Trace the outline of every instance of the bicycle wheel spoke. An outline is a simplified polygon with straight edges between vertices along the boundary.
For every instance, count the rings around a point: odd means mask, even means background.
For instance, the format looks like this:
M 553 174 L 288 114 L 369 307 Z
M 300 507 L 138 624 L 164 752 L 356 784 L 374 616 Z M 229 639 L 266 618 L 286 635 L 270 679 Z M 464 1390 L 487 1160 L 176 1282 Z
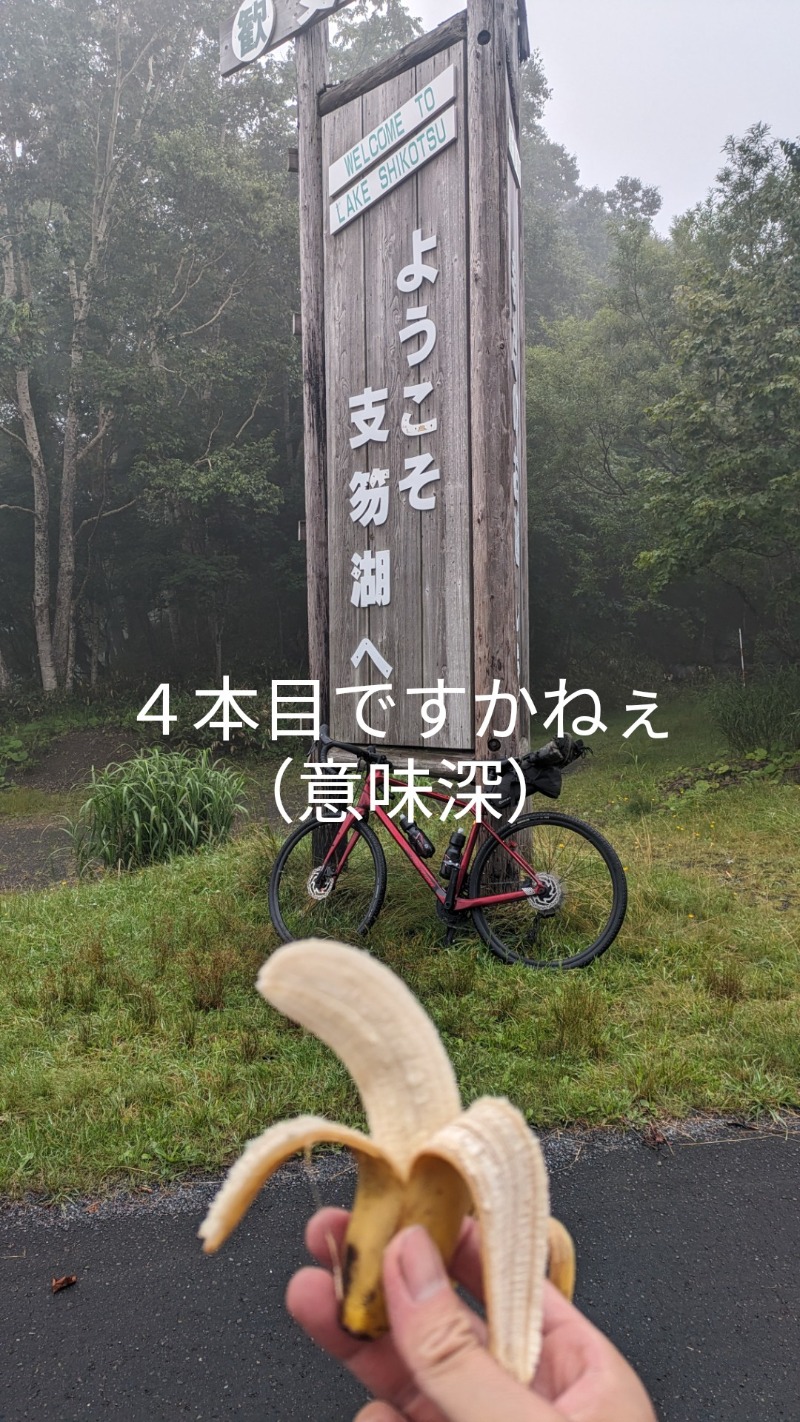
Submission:
M 369 927 L 379 910 L 385 889 L 385 860 L 374 836 L 365 826 L 353 826 L 335 851 L 320 863 L 315 844 L 315 826 L 307 825 L 287 840 L 275 863 L 270 882 L 270 910 L 275 925 L 285 942 L 311 936 L 333 938 L 347 942 L 357 941 Z
M 510 902 L 481 905 L 474 913 L 475 923 L 488 945 L 502 958 L 535 966 L 574 966 L 588 961 L 611 943 L 624 917 L 626 898 L 624 875 L 615 852 L 596 831 L 571 817 L 553 813 L 531 816 L 517 824 L 507 838 L 529 867 L 527 871 L 511 857 L 504 843 L 493 841 L 476 862 L 471 889 L 473 898 L 527 888 L 526 896 Z

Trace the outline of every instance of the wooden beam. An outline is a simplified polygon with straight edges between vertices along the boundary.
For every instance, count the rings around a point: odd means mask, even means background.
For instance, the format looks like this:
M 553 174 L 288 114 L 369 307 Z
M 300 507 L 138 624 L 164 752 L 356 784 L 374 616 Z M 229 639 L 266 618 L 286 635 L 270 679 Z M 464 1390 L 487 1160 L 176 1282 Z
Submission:
M 525 62 L 530 56 L 531 51 L 527 13 L 526 0 L 518 0 L 518 59 L 520 63 Z
M 514 550 L 513 454 L 511 355 L 511 281 L 509 247 L 508 148 L 509 115 L 507 65 L 510 0 L 469 0 L 467 45 L 469 147 L 471 180 L 469 186 L 469 306 L 470 312 L 475 692 L 488 694 L 495 679 L 504 692 L 517 695 L 516 610 L 513 590 Z M 475 747 L 479 759 L 491 759 L 487 733 Z M 504 741 L 503 754 L 517 754 L 517 740 Z
M 298 94 L 302 369 L 304 404 L 304 448 L 308 614 L 309 677 L 319 681 L 321 721 L 326 724 L 330 717 L 329 624 L 327 505 L 327 434 L 324 333 L 324 221 L 321 123 L 317 113 L 317 97 L 328 77 L 328 25 L 326 20 L 298 35 L 295 42 Z
M 467 11 L 461 11 L 427 34 L 413 41 L 388 59 L 342 83 L 327 88 L 319 96 L 318 111 L 321 116 L 328 114 L 386 82 L 399 76 L 412 66 L 420 64 L 465 38 L 467 31 Z

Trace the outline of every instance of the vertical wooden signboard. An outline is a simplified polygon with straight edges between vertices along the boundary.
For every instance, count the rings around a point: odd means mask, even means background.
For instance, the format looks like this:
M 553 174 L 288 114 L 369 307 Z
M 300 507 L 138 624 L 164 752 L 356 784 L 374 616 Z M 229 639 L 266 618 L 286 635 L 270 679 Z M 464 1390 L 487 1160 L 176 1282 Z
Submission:
M 327 14 L 347 0 L 246 0 L 221 30 L 221 67 L 228 73 L 295 34 L 298 66 L 310 674 L 321 681 L 323 715 L 337 740 L 368 740 L 357 721 L 358 689 L 383 688 L 371 699 L 367 720 L 386 727 L 391 745 L 492 758 L 487 741 L 509 723 L 506 705 L 478 738 L 486 707 L 474 699 L 496 690 L 516 697 L 528 680 L 527 534 L 525 460 L 524 290 L 522 264 L 518 74 L 528 50 L 524 0 L 469 0 L 467 10 L 375 68 L 331 89 L 326 83 Z M 444 687 L 447 721 L 438 735 L 423 737 L 422 703 Z M 523 714 L 503 751 L 513 755 L 525 746 L 528 727 Z
M 412 747 L 420 743 L 422 695 L 405 695 L 411 689 L 436 688 L 439 679 L 461 692 L 448 697 L 448 722 L 439 744 L 468 749 L 472 746 L 473 696 L 467 289 L 467 200 L 464 45 L 462 41 L 362 94 L 323 118 L 323 170 L 326 180 L 325 299 L 328 420 L 328 530 L 332 635 L 331 644 L 332 718 L 337 737 L 363 740 L 355 719 L 356 697 L 335 696 L 336 689 L 378 682 L 394 686 L 391 741 Z M 370 649 L 354 667 L 352 659 L 366 639 Z
M 325 223 L 326 382 L 328 411 L 328 549 L 331 631 L 331 715 L 335 736 L 363 740 L 355 718 L 355 697 L 335 695 L 340 688 L 390 683 L 397 692 L 389 723 L 392 743 L 441 751 L 475 751 L 487 757 L 491 726 L 477 746 L 475 696 L 498 688 L 513 695 L 528 681 L 527 552 L 524 411 L 524 317 L 517 87 L 520 52 L 528 41 L 517 8 L 507 0 L 472 0 L 466 14 L 454 19 L 437 53 L 419 57 L 419 42 L 397 58 L 390 76 L 380 70 L 325 94 L 321 105 Z M 448 690 L 446 727 L 422 742 L 421 701 L 442 681 Z M 513 748 L 517 750 L 528 732 L 524 722 Z

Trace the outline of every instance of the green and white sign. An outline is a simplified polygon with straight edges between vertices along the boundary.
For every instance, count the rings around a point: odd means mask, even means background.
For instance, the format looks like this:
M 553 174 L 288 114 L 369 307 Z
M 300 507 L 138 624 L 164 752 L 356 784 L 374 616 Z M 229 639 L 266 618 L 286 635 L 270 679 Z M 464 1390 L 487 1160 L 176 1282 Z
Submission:
M 231 75 L 337 11 L 352 0 L 243 0 L 234 15 L 220 24 L 220 71 L 223 76 Z
M 455 65 L 450 66 L 359 141 L 329 167 L 329 197 L 332 197 L 389 152 L 451 102 L 455 97 Z
M 415 136 L 389 154 L 380 164 L 332 202 L 329 210 L 331 235 L 338 232 L 394 188 L 411 176 L 452 143 L 457 137 L 455 108 L 451 107 L 433 120 Z
M 235 14 L 232 25 L 231 44 L 236 60 L 243 64 L 259 57 L 268 46 L 275 27 L 276 12 L 273 0 L 244 0 Z

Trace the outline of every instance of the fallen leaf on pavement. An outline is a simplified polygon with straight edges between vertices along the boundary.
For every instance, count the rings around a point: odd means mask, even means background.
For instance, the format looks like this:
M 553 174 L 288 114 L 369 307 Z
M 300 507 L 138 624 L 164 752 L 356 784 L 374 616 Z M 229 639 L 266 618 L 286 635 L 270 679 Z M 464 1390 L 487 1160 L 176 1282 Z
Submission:
M 645 1129 L 642 1137 L 644 1145 L 653 1150 L 657 1150 L 662 1146 L 667 1144 L 666 1137 L 657 1126 L 650 1124 Z
M 52 1293 L 56 1293 L 77 1284 L 77 1275 L 66 1275 L 59 1278 L 54 1277 L 51 1283 Z

